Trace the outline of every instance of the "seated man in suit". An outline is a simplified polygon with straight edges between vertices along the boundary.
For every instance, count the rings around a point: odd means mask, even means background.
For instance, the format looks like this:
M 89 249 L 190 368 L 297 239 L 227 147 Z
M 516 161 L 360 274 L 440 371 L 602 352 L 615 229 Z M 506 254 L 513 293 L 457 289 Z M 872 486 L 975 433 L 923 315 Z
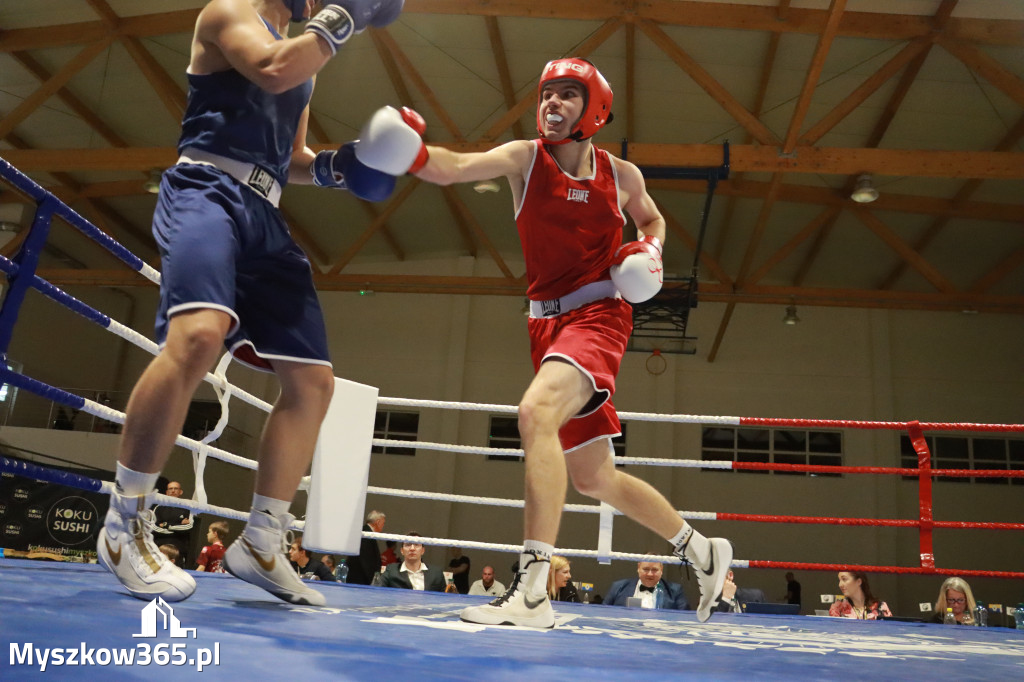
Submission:
M 402 544 L 401 553 L 404 558 L 403 562 L 389 564 L 383 574 L 382 585 L 386 587 L 394 587 L 407 589 L 446 592 L 446 583 L 442 567 L 430 568 L 422 561 L 424 547 L 421 543 L 406 542 Z M 420 536 L 415 532 L 408 532 L 409 536 Z
M 727 575 L 716 611 L 741 613 L 745 611 L 744 603 L 766 603 L 767 599 L 763 590 L 755 588 L 742 588 L 737 586 L 734 580 L 734 574 L 731 569 Z
M 639 597 L 643 608 L 653 608 L 687 610 L 691 608 L 681 586 L 663 579 L 663 564 L 655 561 L 640 561 L 637 568 L 638 578 L 625 578 L 612 583 L 604 600 L 603 604 L 626 606 L 630 597 Z

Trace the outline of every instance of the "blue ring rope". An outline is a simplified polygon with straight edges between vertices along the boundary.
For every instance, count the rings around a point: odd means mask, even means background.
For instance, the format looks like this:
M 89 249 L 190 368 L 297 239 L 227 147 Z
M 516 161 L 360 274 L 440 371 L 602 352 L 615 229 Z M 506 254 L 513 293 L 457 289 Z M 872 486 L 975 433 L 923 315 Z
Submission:
M 27 478 L 63 485 L 92 492 L 102 492 L 104 482 L 94 478 L 82 475 L 50 468 L 0 455 L 0 472 L 13 474 Z

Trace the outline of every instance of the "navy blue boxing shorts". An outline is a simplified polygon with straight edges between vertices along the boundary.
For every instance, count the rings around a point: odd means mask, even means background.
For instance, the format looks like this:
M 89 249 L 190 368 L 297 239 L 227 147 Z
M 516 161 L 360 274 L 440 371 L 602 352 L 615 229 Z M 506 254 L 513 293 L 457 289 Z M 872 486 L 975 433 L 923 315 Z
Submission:
M 307 257 L 295 242 L 278 210 L 263 198 L 213 166 L 197 164 L 179 164 L 164 172 L 152 229 L 160 250 L 162 279 L 155 331 L 157 341 L 162 348 L 166 341 L 169 319 L 179 312 L 197 309 L 218 309 L 230 315 L 234 322 L 224 343 L 237 359 L 258 369 L 271 371 L 270 361 L 276 359 L 330 366 L 325 326 Z

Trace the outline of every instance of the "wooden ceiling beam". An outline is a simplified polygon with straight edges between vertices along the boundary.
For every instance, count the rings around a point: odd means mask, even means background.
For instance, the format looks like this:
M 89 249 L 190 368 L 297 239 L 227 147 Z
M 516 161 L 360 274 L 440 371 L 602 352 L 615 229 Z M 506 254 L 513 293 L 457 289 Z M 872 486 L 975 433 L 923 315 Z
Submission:
M 756 140 L 764 145 L 779 145 L 779 139 L 748 110 L 723 86 L 705 70 L 687 53 L 681 48 L 659 26 L 647 21 L 642 21 L 637 24 L 647 37 L 733 118 Z
M 813 219 L 773 254 L 767 258 L 760 268 L 747 278 L 746 283 L 750 285 L 755 284 L 765 277 L 775 266 L 787 258 L 796 248 L 826 225 L 834 223 L 841 210 L 840 206 L 832 206 L 826 208 Z
M 828 12 L 828 19 L 819 35 L 817 45 L 806 75 L 782 148 L 782 154 L 790 154 L 796 145 L 798 136 L 803 124 L 830 49 L 838 30 L 838 25 L 846 6 L 846 0 L 831 0 Z
M 70 109 L 112 146 L 117 147 L 128 147 L 127 142 L 88 107 L 75 95 L 63 86 L 56 94 Z M 38 79 L 44 82 L 49 80 L 54 75 L 30 55 L 24 52 L 14 52 L 10 55 Z
M 976 73 L 986 80 L 1020 105 L 1024 107 L 1024 80 L 1010 71 L 993 58 L 975 46 L 939 35 L 936 40 L 942 47 Z
M 423 181 L 413 177 L 391 200 L 385 208 L 371 224 L 332 265 L 328 274 L 336 275 L 353 259 L 375 233 L 382 228 L 394 213 Z
M 514 275 L 509 267 L 472 213 L 465 204 L 458 196 L 454 188 L 450 186 L 440 187 L 447 201 L 459 217 L 459 222 L 469 227 L 479 240 L 503 274 L 508 278 L 515 279 Z
M 763 201 L 756 221 L 735 280 L 738 286 L 742 287 L 746 279 L 775 204 L 777 200 L 782 183 L 783 173 L 776 173 L 772 177 L 767 194 Z
M 826 10 L 790 8 L 781 17 L 774 7 L 708 2 L 679 2 L 675 0 L 648 0 L 636 4 L 629 17 L 668 25 L 770 32 L 775 33 L 819 34 L 828 19 Z M 626 14 L 631 0 L 570 0 L 542 5 L 526 0 L 489 0 L 485 3 L 468 3 L 463 0 L 406 0 L 404 14 L 414 13 L 555 19 L 604 20 Z M 892 40 L 911 40 L 931 35 L 934 29 L 929 17 L 924 15 L 899 15 L 864 12 L 845 12 L 838 28 L 837 36 Z M 0 31 L 0 52 L 38 49 L 82 44 L 102 39 L 110 30 L 100 21 L 78 23 Z M 952 39 L 980 45 L 1024 45 L 1024 20 L 952 18 L 944 33 Z M 142 38 L 169 34 L 192 33 L 200 8 L 121 18 L 118 24 L 118 34 Z
M 683 241 L 684 245 L 692 252 L 696 251 L 696 240 L 668 210 L 659 202 L 655 200 L 657 206 L 664 219 L 669 230 Z M 699 262 L 709 270 L 711 274 L 718 282 L 730 285 L 734 282 L 717 260 L 704 249 L 699 256 Z
M 113 38 L 107 37 L 89 45 L 80 51 L 37 89 L 20 103 L 0 121 L 0 138 L 6 137 L 10 133 L 26 118 L 42 104 L 66 85 L 70 79 L 88 65 L 98 55 L 109 48 Z
M 404 261 L 406 257 L 404 250 L 400 245 L 386 221 L 380 225 L 378 231 L 387 244 L 398 261 Z M 373 224 L 380 218 L 380 212 L 371 202 L 359 200 L 357 201 L 370 218 Z
M 812 145 L 842 121 L 885 83 L 910 62 L 931 47 L 931 42 L 924 39 L 919 39 L 908 44 L 882 67 L 868 78 L 856 89 L 800 137 L 800 145 Z
M 792 156 L 780 156 L 777 148 L 754 145 L 731 145 L 730 150 L 730 165 L 733 172 L 774 172 L 847 175 L 863 172 L 894 176 L 996 179 L 1024 179 L 1024 152 L 965 151 L 885 149 L 820 147 L 797 147 Z M 124 149 L 46 149 L 3 150 L 2 156 L 24 172 L 74 171 L 79 170 L 144 170 L 170 167 L 178 159 L 174 147 L 133 147 Z M 673 167 L 718 167 L 721 163 L 723 146 L 715 144 L 645 144 L 629 143 L 626 157 L 638 166 Z M 494 142 L 434 142 L 438 145 L 459 152 L 486 151 L 496 146 Z M 604 142 L 596 145 L 614 153 L 621 153 L 621 144 Z M 309 145 L 315 150 L 338 148 L 336 143 Z
M 372 29 L 371 33 L 375 42 L 379 41 L 384 46 L 394 59 L 404 76 L 410 79 L 413 85 L 421 94 L 434 114 L 440 121 L 451 137 L 457 141 L 463 141 L 464 137 L 455 122 L 419 72 L 412 61 L 401 48 L 386 29 Z M 411 101 L 408 106 L 414 107 Z
M 952 212 L 947 212 L 937 216 L 923 235 L 914 243 L 914 251 L 922 252 L 938 236 L 948 223 L 951 218 L 956 217 Z M 996 152 L 1012 148 L 1024 137 L 1024 116 L 1022 116 L 1015 125 L 1000 142 L 996 147 Z M 969 180 L 963 184 L 950 202 L 957 207 L 963 206 L 982 184 L 981 180 Z M 883 280 L 879 286 L 880 290 L 891 288 L 903 273 L 906 267 L 906 263 L 901 261 Z
M 851 210 L 853 214 L 912 267 L 916 270 L 933 286 L 941 292 L 949 294 L 956 293 L 956 287 L 943 276 L 925 259 L 871 212 L 865 208 L 859 206 Z
M 497 17 L 487 15 L 484 19 L 503 97 L 507 109 L 511 110 L 516 106 L 515 89 L 512 82 L 505 47 Z M 520 118 L 512 123 L 513 135 L 518 139 L 525 138 L 524 129 Z

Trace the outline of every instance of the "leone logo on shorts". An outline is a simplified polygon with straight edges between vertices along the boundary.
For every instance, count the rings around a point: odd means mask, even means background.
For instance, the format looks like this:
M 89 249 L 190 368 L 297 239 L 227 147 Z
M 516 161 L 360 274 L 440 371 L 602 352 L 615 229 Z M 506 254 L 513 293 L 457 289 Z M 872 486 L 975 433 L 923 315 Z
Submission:
M 247 184 L 252 188 L 265 197 L 269 197 L 270 193 L 275 181 L 273 177 L 266 171 L 256 165 L 253 169 L 248 179 Z
M 98 528 L 99 514 L 92 502 L 85 498 L 76 496 L 72 496 L 61 499 L 52 506 L 47 514 L 46 525 L 50 536 L 57 542 L 66 546 L 78 545 L 95 537 L 94 529 Z

